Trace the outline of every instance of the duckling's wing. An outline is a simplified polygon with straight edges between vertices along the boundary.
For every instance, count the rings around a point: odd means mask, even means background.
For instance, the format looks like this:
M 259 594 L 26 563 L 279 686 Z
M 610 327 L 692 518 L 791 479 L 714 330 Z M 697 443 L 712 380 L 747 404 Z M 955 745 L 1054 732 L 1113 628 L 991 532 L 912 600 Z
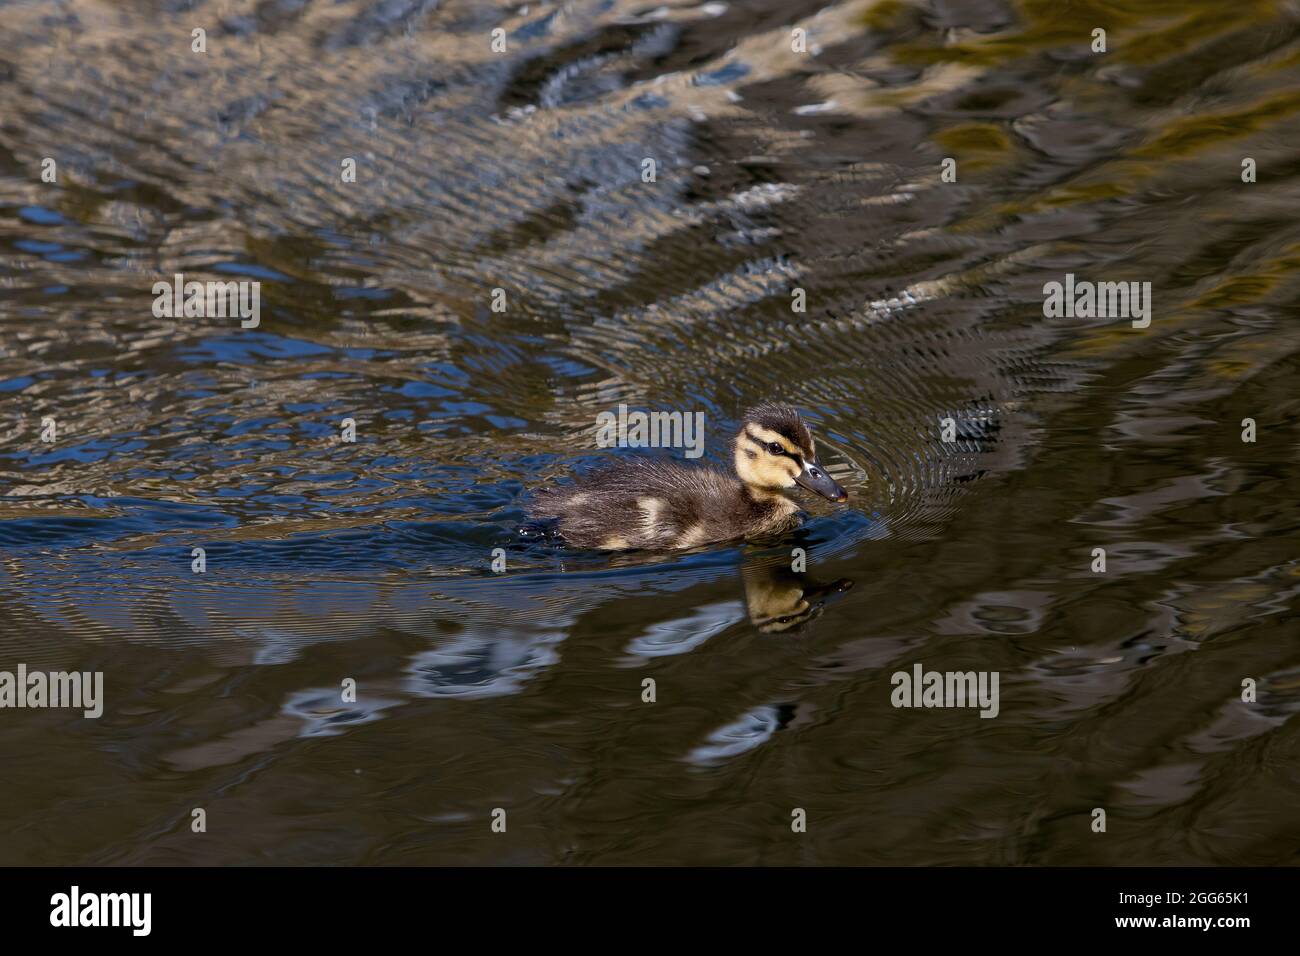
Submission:
M 689 466 L 667 459 L 628 457 L 612 462 L 570 484 L 540 491 L 535 501 L 533 512 L 539 518 L 559 518 L 561 534 L 576 546 L 617 549 L 678 547 L 684 533 L 701 525 L 712 509 L 724 508 L 734 495 L 738 482 L 723 473 L 701 466 Z

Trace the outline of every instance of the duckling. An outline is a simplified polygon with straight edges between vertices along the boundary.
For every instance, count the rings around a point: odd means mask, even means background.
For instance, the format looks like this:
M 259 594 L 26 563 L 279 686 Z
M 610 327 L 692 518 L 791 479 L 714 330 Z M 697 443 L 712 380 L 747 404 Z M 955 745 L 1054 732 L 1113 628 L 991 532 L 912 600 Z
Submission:
M 705 466 L 690 466 L 668 459 L 624 458 L 568 485 L 540 490 L 532 512 L 535 518 L 557 520 L 559 535 L 572 546 L 605 550 L 677 550 L 741 538 L 765 537 L 782 533 L 799 524 L 798 506 L 782 492 L 797 485 L 835 502 L 847 501 L 846 491 L 828 476 L 817 459 L 812 435 L 794 408 L 781 404 L 763 404 L 747 411 L 733 442 L 735 476 Z

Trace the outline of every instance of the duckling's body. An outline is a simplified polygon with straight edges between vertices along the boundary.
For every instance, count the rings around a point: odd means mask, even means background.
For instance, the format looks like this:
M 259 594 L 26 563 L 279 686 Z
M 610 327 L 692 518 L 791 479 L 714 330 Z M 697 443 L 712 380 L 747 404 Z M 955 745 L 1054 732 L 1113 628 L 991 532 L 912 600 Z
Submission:
M 533 512 L 538 518 L 559 519 L 559 530 L 565 541 L 576 547 L 608 550 L 643 549 L 659 550 L 682 549 L 743 536 L 757 536 L 780 533 L 798 524 L 798 507 L 782 494 L 757 494 L 735 478 L 713 468 L 688 466 L 668 459 L 630 458 L 611 464 L 568 486 L 545 489 L 539 495 Z
M 816 460 L 811 434 L 792 408 L 768 404 L 749 411 L 734 443 L 736 476 L 714 468 L 686 465 L 669 459 L 629 458 L 618 460 L 569 485 L 545 489 L 538 494 L 533 513 L 536 518 L 557 520 L 559 534 L 572 546 L 605 550 L 649 549 L 662 550 L 684 549 L 722 541 L 780 534 L 799 524 L 798 507 L 782 490 L 799 483 L 833 500 L 844 501 L 846 493 L 822 472 Z

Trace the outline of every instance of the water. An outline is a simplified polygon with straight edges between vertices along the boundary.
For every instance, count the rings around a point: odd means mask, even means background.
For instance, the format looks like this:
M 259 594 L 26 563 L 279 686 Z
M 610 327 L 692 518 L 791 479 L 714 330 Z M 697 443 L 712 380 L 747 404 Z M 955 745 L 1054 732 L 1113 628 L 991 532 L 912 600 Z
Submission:
M 1300 860 L 1300 646 L 1295 642 L 1300 252 L 1300 7 L 1288 2 L 827 2 L 507 4 L 410 0 L 0 3 L 0 668 L 103 671 L 105 715 L 4 709 L 0 863 L 325 863 L 1056 864 L 1285 863 Z M 810 520 L 791 540 L 670 556 L 589 554 L 519 539 L 531 489 L 608 456 L 593 444 L 595 416 L 618 406 L 705 412 L 711 462 L 722 463 L 740 409 L 765 398 L 796 403 L 817 430 L 823 461 L 852 497 L 846 509 L 809 501 Z M 153 316 L 151 286 L 174 276 L 262 281 L 262 322 Z M 891 675 L 914 667 L 999 672 L 1001 713 L 893 708 Z M 1085 280 L 1152 283 L 1152 321 L 1044 316 L 1044 283 Z M 791 51 L 792 26 L 807 30 L 807 55 Z M 793 547 L 807 551 L 806 575 L 789 571 Z M 190 52 L 193 27 L 206 28 L 206 54 Z M 1089 51 L 1094 28 L 1107 29 L 1107 53 Z

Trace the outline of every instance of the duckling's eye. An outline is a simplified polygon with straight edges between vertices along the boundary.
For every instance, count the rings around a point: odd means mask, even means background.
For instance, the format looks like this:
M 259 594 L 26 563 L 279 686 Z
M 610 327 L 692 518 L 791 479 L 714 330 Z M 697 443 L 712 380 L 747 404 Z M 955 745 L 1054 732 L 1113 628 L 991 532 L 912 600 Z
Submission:
M 780 444 L 775 442 L 770 442 L 767 447 L 770 452 L 775 455 L 783 455 L 785 451 L 784 447 Z

